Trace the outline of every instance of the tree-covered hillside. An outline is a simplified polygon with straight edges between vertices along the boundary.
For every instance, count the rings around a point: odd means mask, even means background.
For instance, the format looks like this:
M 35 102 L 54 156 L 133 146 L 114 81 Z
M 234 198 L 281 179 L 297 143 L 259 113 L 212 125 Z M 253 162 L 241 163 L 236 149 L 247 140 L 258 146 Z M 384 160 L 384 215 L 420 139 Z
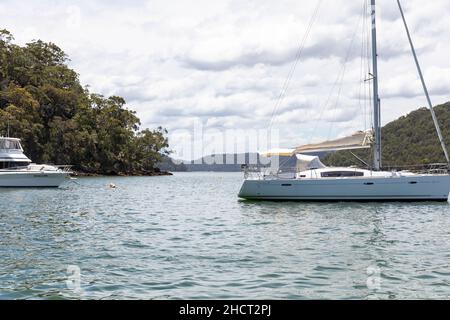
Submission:
M 429 108 L 421 108 L 388 124 L 382 128 L 382 140 L 383 162 L 383 167 L 407 166 L 411 165 L 437 163 L 447 163 L 437 135 Z M 448 147 L 450 147 L 450 102 L 434 107 L 445 140 Z M 327 164 L 336 166 L 345 165 L 361 165 L 361 163 L 347 151 L 333 153 L 324 159 Z M 369 150 L 359 151 L 354 153 L 369 163 L 371 163 L 371 153 Z
M 0 135 L 9 135 L 13 137 L 21 138 L 26 154 L 35 162 L 74 165 L 76 170 L 89 173 L 112 174 L 145 174 L 155 171 L 155 164 L 161 160 L 161 154 L 166 152 L 168 145 L 165 129 L 147 130 L 139 131 L 140 121 L 134 112 L 125 108 L 125 100 L 117 96 L 107 98 L 90 92 L 80 84 L 78 74 L 67 66 L 68 57 L 57 45 L 37 40 L 22 46 L 14 44 L 13 36 L 6 30 L 0 30 Z

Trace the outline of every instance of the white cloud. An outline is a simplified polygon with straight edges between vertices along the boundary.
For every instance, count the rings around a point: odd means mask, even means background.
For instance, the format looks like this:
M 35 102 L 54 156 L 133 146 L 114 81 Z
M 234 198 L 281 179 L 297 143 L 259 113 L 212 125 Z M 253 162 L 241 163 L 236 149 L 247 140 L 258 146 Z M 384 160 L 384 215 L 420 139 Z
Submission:
M 212 129 L 267 128 L 276 103 L 317 1 L 279 0 L 196 0 L 188 1 L 178 0 L 86 1 L 64 0 L 20 1 L 2 0 L 0 7 L 1 26 L 10 30 L 20 45 L 37 38 L 59 44 L 71 57 L 70 65 L 80 74 L 83 84 L 89 84 L 92 91 L 107 95 L 120 95 L 126 98 L 129 108 L 136 110 L 144 126 L 164 126 L 172 131 L 191 128 L 196 119 Z M 329 134 L 339 135 L 367 127 L 370 106 L 360 100 L 360 81 L 368 76 L 360 73 L 361 33 L 360 17 L 363 1 L 324 1 L 286 96 L 279 107 L 274 125 L 281 130 L 283 147 L 315 139 L 328 138 Z M 379 0 L 379 42 L 381 93 L 383 101 L 383 123 L 425 104 L 395 1 Z M 446 0 L 425 1 L 421 0 L 404 0 L 404 5 L 420 58 L 435 103 L 445 102 L 450 88 L 450 63 L 447 57 L 450 44 L 450 31 L 447 24 L 450 2 Z M 347 55 L 346 75 L 341 79 L 339 75 Z M 354 47 L 348 52 L 349 43 L 355 33 Z

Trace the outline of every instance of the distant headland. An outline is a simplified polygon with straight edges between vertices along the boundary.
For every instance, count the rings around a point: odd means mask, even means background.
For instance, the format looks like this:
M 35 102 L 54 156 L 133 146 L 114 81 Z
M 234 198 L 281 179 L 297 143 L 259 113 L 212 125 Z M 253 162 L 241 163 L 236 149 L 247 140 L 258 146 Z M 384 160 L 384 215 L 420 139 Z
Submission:
M 68 58 L 64 51 L 55 44 L 36 40 L 21 46 L 14 44 L 14 37 L 9 31 L 0 29 L 0 135 L 10 135 L 21 139 L 26 153 L 35 163 L 52 163 L 60 165 L 74 165 L 73 169 L 83 175 L 158 175 L 169 174 L 156 166 L 168 152 L 167 131 L 163 128 L 140 130 L 140 121 L 135 112 L 126 108 L 124 98 L 117 96 L 106 97 L 91 92 L 80 84 L 79 75 L 67 65 Z

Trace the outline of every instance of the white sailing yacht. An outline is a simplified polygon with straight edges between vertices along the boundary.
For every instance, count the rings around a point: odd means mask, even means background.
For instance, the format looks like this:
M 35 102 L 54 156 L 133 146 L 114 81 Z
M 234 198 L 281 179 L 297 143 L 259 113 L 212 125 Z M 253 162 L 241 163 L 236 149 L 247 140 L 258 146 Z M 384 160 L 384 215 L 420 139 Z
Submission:
M 398 4 L 419 74 L 447 163 L 440 167 L 436 166 L 428 172 L 418 174 L 407 171 L 382 171 L 380 100 L 378 92 L 378 68 L 376 18 L 376 5 L 375 0 L 371 0 L 372 32 L 371 30 L 372 44 L 373 114 L 373 130 L 365 132 L 359 132 L 350 137 L 322 143 L 303 146 L 293 149 L 269 151 L 265 156 L 297 156 L 297 171 L 293 176 L 289 177 L 274 173 L 260 171 L 256 172 L 246 171 L 245 180 L 239 193 L 240 198 L 252 200 L 289 200 L 314 201 L 448 201 L 450 191 L 449 156 L 431 101 L 422 73 L 400 1 L 397 0 Z M 326 167 L 317 156 L 308 156 L 312 153 L 359 149 L 364 148 L 373 148 L 373 163 L 370 169 L 362 169 L 354 167 Z
M 56 166 L 32 164 L 30 159 L 25 155 L 19 139 L 0 137 L 0 187 L 59 187 L 70 175 L 70 167 L 66 166 Z

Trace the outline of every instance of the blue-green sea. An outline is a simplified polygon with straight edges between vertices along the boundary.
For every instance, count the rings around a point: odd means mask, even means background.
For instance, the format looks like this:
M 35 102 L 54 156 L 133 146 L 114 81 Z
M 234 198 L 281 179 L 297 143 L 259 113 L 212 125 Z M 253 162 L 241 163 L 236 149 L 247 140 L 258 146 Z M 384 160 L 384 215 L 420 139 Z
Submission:
M 58 189 L 0 189 L 0 299 L 414 299 L 450 299 L 450 205 L 446 203 L 307 203 L 285 202 L 246 202 L 236 198 L 243 178 L 240 173 L 178 173 L 173 176 L 157 177 L 119 177 L 81 178 Z M 118 188 L 108 188 L 113 182 Z

